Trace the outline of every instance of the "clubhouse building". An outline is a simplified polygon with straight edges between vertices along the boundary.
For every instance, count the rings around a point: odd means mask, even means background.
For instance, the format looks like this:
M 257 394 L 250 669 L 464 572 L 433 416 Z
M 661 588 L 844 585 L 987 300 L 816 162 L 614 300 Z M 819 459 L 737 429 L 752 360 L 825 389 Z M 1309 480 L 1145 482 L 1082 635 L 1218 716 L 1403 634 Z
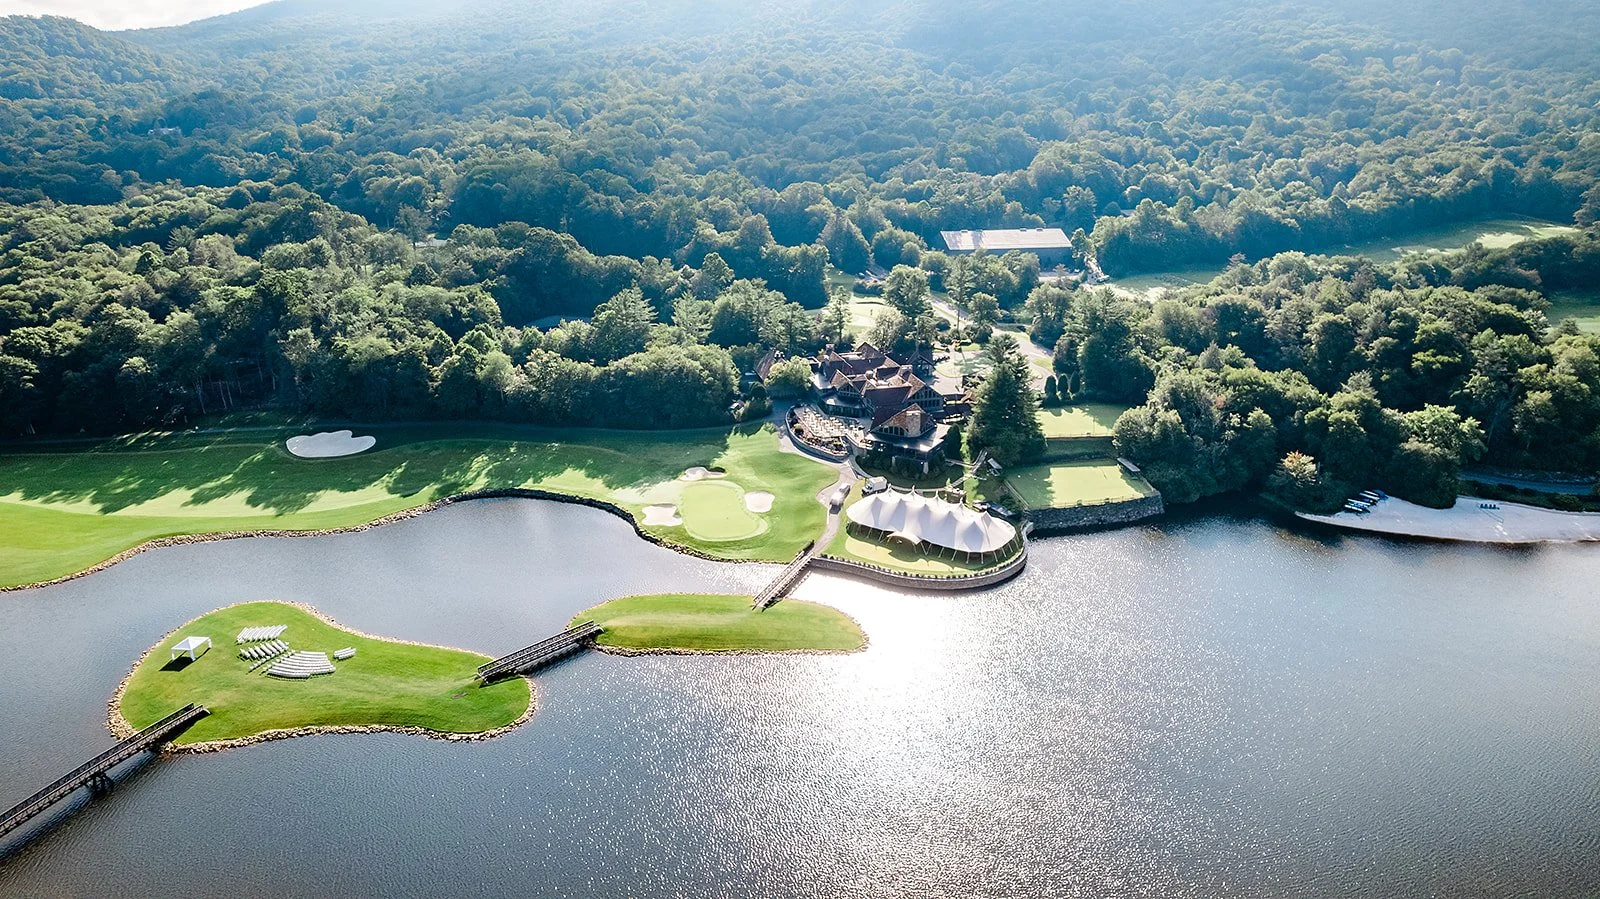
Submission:
M 824 349 L 813 362 L 813 389 L 821 409 L 831 415 L 862 421 L 862 428 L 850 432 L 845 439 L 861 454 L 879 459 L 885 466 L 926 473 L 945 460 L 945 448 L 955 424 L 970 411 L 960 382 L 937 377 L 933 355 L 920 348 L 901 361 L 866 342 L 851 350 L 842 352 L 831 346 Z

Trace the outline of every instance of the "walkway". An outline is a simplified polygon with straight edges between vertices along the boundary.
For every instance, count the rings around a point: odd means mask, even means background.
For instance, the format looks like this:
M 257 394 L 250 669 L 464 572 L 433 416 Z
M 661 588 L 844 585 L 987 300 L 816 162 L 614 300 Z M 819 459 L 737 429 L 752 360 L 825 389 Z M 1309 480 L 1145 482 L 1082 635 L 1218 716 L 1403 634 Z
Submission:
M 604 629 L 593 621 L 584 621 L 561 633 L 480 666 L 477 671 L 477 677 L 484 683 L 510 676 L 529 673 L 587 647 Z
M 841 522 L 842 503 L 838 509 L 832 503 L 833 495 L 845 486 L 853 486 L 857 479 L 852 460 L 840 465 L 841 473 L 837 481 L 817 494 L 815 499 L 827 509 L 825 528 L 820 538 L 810 544 L 793 560 L 755 597 L 751 607 L 756 611 L 762 611 L 783 598 L 799 583 L 817 557 L 823 553 L 837 535 Z
M 0 839 L 81 788 L 89 785 L 99 794 L 109 790 L 112 784 L 108 774 L 115 767 L 141 753 L 157 749 L 210 712 L 203 707 L 190 704 L 131 736 L 53 783 L 7 812 L 0 820 Z
M 1548 480 L 1504 474 L 1468 470 L 1461 473 L 1461 479 L 1487 484 L 1521 488 L 1548 494 L 1583 496 L 1594 495 L 1596 488 L 1595 479 Z
M 1024 357 L 1029 360 L 1029 369 L 1032 375 L 1033 386 L 1042 390 L 1047 379 L 1053 371 L 1053 349 L 1041 348 L 1025 330 L 1021 332 L 1007 331 L 1017 338 L 1020 350 Z M 946 300 L 934 297 L 929 300 L 935 312 L 953 323 L 958 323 L 961 318 L 952 304 Z M 1043 366 L 1033 363 L 1033 359 L 1042 360 Z

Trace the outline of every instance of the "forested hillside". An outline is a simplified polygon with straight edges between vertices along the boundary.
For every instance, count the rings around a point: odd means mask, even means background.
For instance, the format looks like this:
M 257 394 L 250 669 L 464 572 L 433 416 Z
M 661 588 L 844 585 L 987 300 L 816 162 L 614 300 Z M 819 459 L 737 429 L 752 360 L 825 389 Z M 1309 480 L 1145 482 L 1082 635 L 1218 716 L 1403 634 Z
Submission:
M 1245 367 L 1306 379 L 1296 402 L 1264 410 L 1277 429 L 1266 458 L 1320 446 L 1298 422 L 1355 386 L 1398 415 L 1438 405 L 1483 423 L 1489 456 L 1508 464 L 1589 465 L 1600 455 L 1515 411 L 1526 395 L 1484 407 L 1462 392 L 1482 362 L 1478 332 L 1535 342 L 1534 367 L 1590 339 L 1552 336 L 1541 318 L 1549 270 L 1585 271 L 1589 240 L 1551 241 L 1540 265 L 1494 264 L 1477 284 L 1467 257 L 1424 271 L 1270 258 L 1477 216 L 1520 213 L 1590 226 L 1600 214 L 1600 12 L 1592 0 L 1275 3 L 1151 0 L 1115 4 L 880 0 L 865 3 L 394 2 L 290 0 L 180 28 L 106 35 L 65 19 L 0 18 L 0 431 L 118 431 L 264 405 L 332 416 L 513 418 L 541 422 L 653 427 L 722 422 L 742 396 L 738 373 L 771 347 L 802 353 L 840 334 L 845 311 L 828 303 L 827 270 L 911 267 L 959 301 L 995 302 L 1057 349 L 1064 386 L 1176 407 L 1169 376 Z M 1182 300 L 1207 327 L 1189 330 L 1187 313 L 1044 286 L 1031 258 L 982 259 L 959 269 L 937 248 L 943 228 L 1061 226 L 1110 274 L 1263 259 Z M 900 294 L 896 339 L 935 337 L 940 327 L 920 297 Z M 1265 476 L 1256 463 L 1188 491 L 1199 495 Z M 1226 424 L 1201 425 L 1184 418 L 1191 445 L 1222 442 Z M 1590 410 L 1560 419 L 1586 437 L 1600 422 Z M 1144 455 L 1189 465 L 1176 443 Z M 1450 347 L 1435 348 L 1433 319 L 1449 321 Z M 1573 370 L 1585 391 L 1600 387 L 1595 372 Z M 553 328 L 553 316 L 593 318 Z

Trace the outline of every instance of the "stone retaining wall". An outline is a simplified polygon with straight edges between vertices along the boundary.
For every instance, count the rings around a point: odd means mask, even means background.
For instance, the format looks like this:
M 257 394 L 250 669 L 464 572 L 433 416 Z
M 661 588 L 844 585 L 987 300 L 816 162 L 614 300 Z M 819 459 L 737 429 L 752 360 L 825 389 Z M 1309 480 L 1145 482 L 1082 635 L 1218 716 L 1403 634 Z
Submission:
M 183 535 L 146 541 L 84 570 L 42 582 L 0 587 L 0 594 L 30 590 L 58 585 L 98 573 L 144 552 L 162 548 L 258 537 L 306 538 L 362 532 L 409 519 L 458 503 L 484 499 L 509 498 L 535 499 L 591 507 L 614 515 L 627 522 L 641 539 L 685 555 L 732 564 L 748 564 L 744 561 L 724 559 L 669 541 L 645 531 L 627 510 L 613 503 L 534 488 L 496 488 L 456 495 L 391 514 L 367 523 L 333 528 L 301 530 L 264 529 L 260 530 Z
M 1016 558 L 997 569 L 973 574 L 947 577 L 910 574 L 855 561 L 829 556 L 819 556 L 811 562 L 812 568 L 849 574 L 892 586 L 921 590 L 944 591 L 962 591 L 979 589 L 1000 584 L 1018 575 L 1026 567 L 1027 555 L 1025 548 Z
M 1032 510 L 1027 514 L 1034 527 L 1034 533 L 1043 536 L 1054 534 L 1127 525 L 1165 514 L 1163 497 L 1157 495 L 1128 501 L 1070 508 Z
M 791 443 L 796 449 L 805 454 L 826 462 L 841 463 L 850 459 L 849 453 L 835 453 L 808 442 L 795 432 L 786 414 L 783 420 L 784 433 L 789 437 Z

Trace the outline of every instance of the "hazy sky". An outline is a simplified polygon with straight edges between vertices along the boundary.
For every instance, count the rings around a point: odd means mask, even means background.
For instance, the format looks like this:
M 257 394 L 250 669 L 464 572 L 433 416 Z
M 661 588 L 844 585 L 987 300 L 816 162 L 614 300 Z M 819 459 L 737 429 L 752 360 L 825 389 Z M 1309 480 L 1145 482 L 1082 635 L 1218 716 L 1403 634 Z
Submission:
M 0 0 L 0 14 L 59 15 L 78 19 L 95 27 L 107 30 L 173 25 L 230 12 L 261 4 L 266 0 Z

